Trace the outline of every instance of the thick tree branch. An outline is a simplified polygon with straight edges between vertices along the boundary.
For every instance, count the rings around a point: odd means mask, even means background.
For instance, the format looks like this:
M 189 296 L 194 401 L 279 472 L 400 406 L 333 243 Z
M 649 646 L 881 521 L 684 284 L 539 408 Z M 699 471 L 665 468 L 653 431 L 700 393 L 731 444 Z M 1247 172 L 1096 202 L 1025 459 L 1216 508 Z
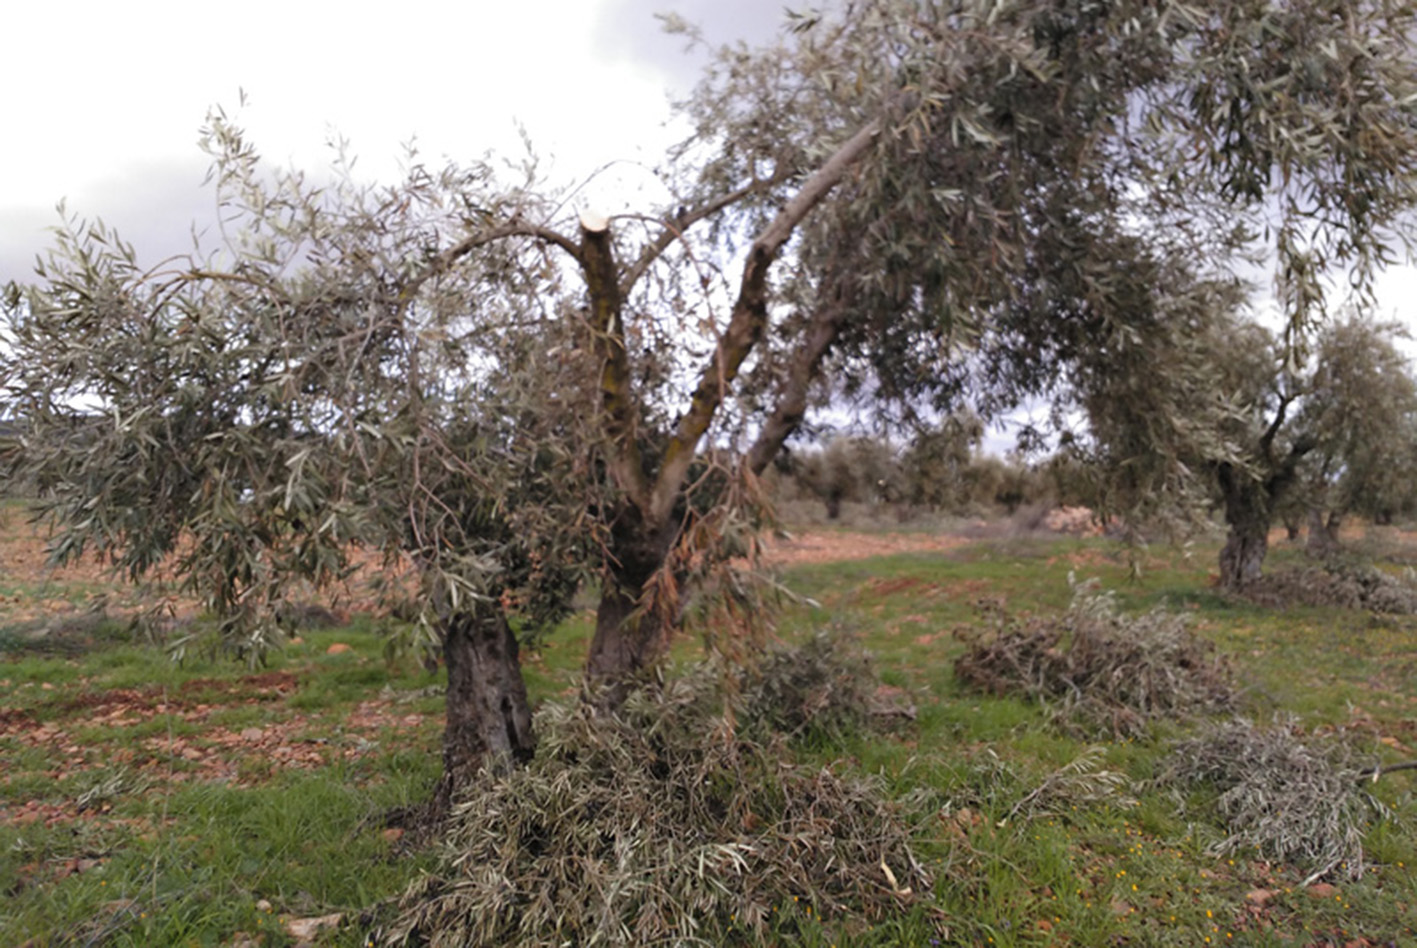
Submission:
M 623 303 L 608 223 L 603 219 L 582 216 L 582 241 L 577 253 L 586 283 L 590 309 L 589 320 L 594 346 L 601 363 L 601 406 L 605 414 L 606 449 L 613 476 L 635 506 L 644 511 L 649 504 L 650 490 L 638 444 L 630 370 L 624 340 Z
M 771 266 L 798 225 L 816 207 L 874 145 L 882 126 L 875 120 L 856 133 L 813 173 L 758 237 L 750 248 L 728 325 L 702 374 L 687 410 L 666 450 L 651 495 L 649 517 L 654 523 L 662 522 L 669 516 L 700 441 L 741 366 L 762 335 L 768 319 L 767 278 Z
M 456 262 L 476 249 L 498 240 L 514 237 L 531 237 L 560 247 L 579 263 L 581 249 L 574 241 L 552 229 L 524 221 L 514 219 L 508 223 L 472 234 L 437 255 L 429 265 L 405 284 L 400 294 L 402 300 L 407 301 L 414 296 L 424 283 L 448 271 Z
M 840 333 L 848 313 L 848 304 L 839 297 L 822 306 L 812 318 L 804 344 L 798 349 L 778 392 L 777 402 L 746 455 L 747 468 L 755 475 L 760 475 L 800 424 L 806 413 L 809 388 L 825 356 Z
M 1259 439 L 1259 447 L 1263 456 L 1268 460 L 1272 455 L 1272 449 L 1273 443 L 1286 419 L 1289 406 L 1298 396 L 1292 392 L 1281 393 L 1275 416 L 1269 426 Z
M 1382 776 L 1394 772 L 1417 769 L 1417 761 L 1407 761 L 1386 766 L 1380 765 L 1360 771 L 1357 776 L 1361 779 L 1374 782 Z

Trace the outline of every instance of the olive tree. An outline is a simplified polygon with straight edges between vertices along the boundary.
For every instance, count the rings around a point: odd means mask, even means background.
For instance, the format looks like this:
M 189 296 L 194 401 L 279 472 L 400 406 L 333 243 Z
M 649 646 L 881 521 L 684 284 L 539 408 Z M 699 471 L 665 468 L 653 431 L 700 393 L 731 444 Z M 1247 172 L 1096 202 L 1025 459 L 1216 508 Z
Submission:
M 1302 503 L 1308 510 L 1310 552 L 1321 555 L 1337 550 L 1339 529 L 1345 515 L 1358 514 L 1389 523 L 1396 512 L 1411 502 L 1413 490 L 1409 474 L 1417 451 L 1417 386 L 1408 361 L 1396 346 L 1398 327 L 1351 316 L 1324 328 L 1316 340 L 1303 404 L 1294 423 L 1311 432 L 1315 447 L 1306 459 L 1301 473 Z
M 1377 516 L 1400 505 L 1409 488 L 1404 473 L 1412 453 L 1417 407 L 1417 385 L 1393 340 L 1397 328 L 1352 315 L 1322 327 L 1302 355 L 1240 307 L 1230 292 L 1216 294 L 1208 307 L 1198 308 L 1189 331 L 1145 352 L 1140 368 L 1156 363 L 1148 385 L 1127 388 L 1111 385 L 1085 404 L 1094 437 L 1085 441 L 1106 485 L 1122 496 L 1118 506 L 1147 513 L 1137 490 L 1150 494 L 1152 514 L 1200 513 L 1218 504 L 1228 533 L 1219 557 L 1219 576 L 1223 587 L 1238 589 L 1260 577 L 1268 550 L 1270 528 L 1277 519 L 1310 512 L 1311 550 L 1321 554 L 1333 551 L 1342 517 L 1351 511 Z M 1167 414 L 1186 421 L 1168 431 L 1166 440 L 1178 463 L 1194 475 L 1169 487 L 1147 477 L 1154 468 L 1127 453 L 1155 434 L 1146 427 Z M 1161 371 L 1177 364 L 1185 366 L 1183 374 Z
M 1226 323 L 1226 330 L 1212 337 L 1212 360 L 1222 376 L 1219 384 L 1232 410 L 1219 427 L 1232 451 L 1230 457 L 1211 456 L 1202 463 L 1215 477 L 1229 534 L 1220 558 L 1220 581 L 1226 588 L 1239 588 L 1261 576 L 1271 525 L 1287 506 L 1310 511 L 1310 549 L 1320 555 L 1336 549 L 1338 528 L 1346 512 L 1375 512 L 1392 503 L 1407 459 L 1411 457 L 1413 424 L 1417 416 L 1417 387 L 1393 341 L 1394 327 L 1351 316 L 1322 328 L 1301 365 L 1273 334 L 1253 322 Z
M 313 190 L 294 172 L 269 177 L 229 123 L 212 127 L 218 182 L 233 213 L 224 254 L 145 270 L 104 230 L 71 227 L 33 288 L 11 301 L 10 395 L 37 427 L 29 440 L 59 525 L 57 553 L 97 544 L 138 574 L 172 551 L 222 615 L 242 616 L 290 571 L 335 579 L 349 543 L 371 544 L 420 570 L 428 612 L 446 641 L 473 630 L 484 658 L 516 677 L 504 610 L 537 601 L 544 616 L 580 576 L 596 573 L 601 596 L 586 670 L 591 680 L 621 684 L 662 655 L 691 572 L 731 555 L 758 477 L 818 401 L 843 395 L 951 411 L 964 391 L 986 418 L 1040 395 L 1063 403 L 1145 388 L 1156 337 L 1179 337 L 1236 255 L 1270 249 L 1290 325 L 1304 328 L 1322 308 L 1325 268 L 1346 265 L 1361 290 L 1391 257 L 1392 228 L 1410 208 L 1417 151 L 1410 4 L 1377 0 L 1229 0 L 1204 5 L 1150 0 L 859 0 L 828 14 L 793 17 L 773 45 L 722 50 L 680 111 L 693 131 L 662 165 L 665 199 L 634 214 L 577 213 L 534 173 L 503 183 L 484 165 L 413 174 L 394 188 Z M 473 676 L 474 688 L 449 690 L 483 734 L 521 733 L 519 691 Z M 1173 481 L 1182 475 L 1171 445 L 1187 419 L 1158 411 L 1126 447 Z M 501 737 L 473 747 L 468 760 L 499 750 Z
M 594 397 L 572 352 L 592 342 L 555 288 L 559 275 L 533 242 L 500 241 L 451 278 L 438 242 L 474 215 L 532 214 L 533 201 L 480 164 L 434 177 L 417 165 L 398 187 L 371 190 L 345 177 L 316 189 L 295 171 L 266 175 L 252 147 L 218 114 L 205 133 L 221 208 L 224 246 L 209 256 L 140 267 L 134 250 L 101 224 L 68 219 L 39 271 L 41 286 L 9 301 L 6 379 L 11 410 L 26 423 L 20 460 L 37 482 L 40 511 L 57 525 L 51 555 L 59 563 L 93 552 L 136 580 L 167 575 L 206 604 L 219 623 L 219 641 L 253 657 L 282 638 L 280 605 L 295 582 L 338 585 L 364 556 L 382 563 L 390 595 L 416 599 L 419 625 L 440 645 L 449 673 L 441 805 L 470 773 L 488 761 L 529 758 L 535 745 L 507 604 L 512 604 L 528 633 L 558 619 L 598 553 L 599 526 L 585 517 L 601 481 L 580 452 L 591 419 L 578 408 Z
M 925 506 L 932 510 L 942 508 L 954 512 L 966 509 L 971 499 L 971 481 L 977 480 L 970 469 L 984 437 L 984 426 L 980 418 L 967 410 L 952 413 L 937 423 L 916 431 L 905 450 L 901 462 L 906 497 L 912 504 Z

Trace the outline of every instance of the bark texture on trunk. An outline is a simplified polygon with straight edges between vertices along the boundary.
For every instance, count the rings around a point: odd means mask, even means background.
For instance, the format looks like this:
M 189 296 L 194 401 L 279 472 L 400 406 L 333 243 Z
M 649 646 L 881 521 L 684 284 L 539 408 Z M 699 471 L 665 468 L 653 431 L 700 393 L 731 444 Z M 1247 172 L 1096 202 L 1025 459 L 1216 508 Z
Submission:
M 1220 584 L 1223 589 L 1236 590 L 1260 578 L 1268 547 L 1268 534 L 1272 518 L 1273 500 L 1269 482 L 1249 478 L 1229 465 L 1221 465 L 1219 478 L 1225 509 L 1225 518 L 1229 529 L 1226 542 L 1219 556 Z
M 1268 523 L 1261 525 L 1257 520 L 1244 523 L 1231 523 L 1225 544 L 1220 555 L 1220 584 L 1224 589 L 1236 590 L 1260 578 L 1268 546 Z
M 635 507 L 627 505 L 616 520 L 611 532 L 612 564 L 604 577 L 595 630 L 586 664 L 586 678 L 593 687 L 611 686 L 599 695 L 604 706 L 618 706 L 643 671 L 653 666 L 666 653 L 670 631 L 661 611 L 654 608 L 642 608 L 652 577 L 664 567 L 677 534 L 674 524 L 659 527 L 645 522 Z
M 446 815 L 458 792 L 483 768 L 505 767 L 532 758 L 536 744 L 525 686 L 519 663 L 519 645 L 502 609 L 494 602 L 477 604 L 473 610 L 450 616 L 442 625 L 443 649 L 448 675 L 443 753 L 444 771 L 433 797 L 434 814 Z
M 734 303 L 714 350 L 701 367 L 690 400 L 655 458 L 641 454 L 636 394 L 627 351 L 623 308 L 638 280 L 687 225 L 728 205 L 732 198 L 678 214 L 621 277 L 607 220 L 582 217 L 581 243 L 576 249 L 589 296 L 589 324 L 601 364 L 600 397 L 607 447 L 607 467 L 626 500 L 612 524 L 601 603 L 585 672 L 591 686 L 611 683 L 609 702 L 617 704 L 635 678 L 664 654 L 667 633 L 678 617 L 647 601 L 647 587 L 668 562 L 681 525 L 676 515 L 695 456 L 721 404 L 769 325 L 770 269 L 799 225 L 874 147 L 884 123 L 875 119 L 858 130 L 802 182 L 750 245 Z M 799 422 L 806 405 L 806 389 L 821 358 L 834 339 L 849 308 L 838 298 L 815 315 L 806 347 L 794 363 L 775 409 L 751 452 L 749 470 L 758 474 Z M 759 188 L 756 183 L 738 193 L 745 195 Z
M 599 689 L 598 702 L 606 708 L 618 707 L 645 670 L 654 666 L 666 652 L 670 633 L 661 616 L 652 609 L 637 612 L 643 589 L 628 588 L 608 577 L 597 611 L 595 631 L 586 665 L 586 677 L 591 684 Z
M 1330 512 L 1326 519 L 1323 511 L 1318 508 L 1311 508 L 1308 517 L 1308 536 L 1306 544 L 1306 552 L 1313 556 L 1322 558 L 1333 554 L 1340 548 L 1339 533 L 1341 526 L 1341 515 L 1336 512 Z

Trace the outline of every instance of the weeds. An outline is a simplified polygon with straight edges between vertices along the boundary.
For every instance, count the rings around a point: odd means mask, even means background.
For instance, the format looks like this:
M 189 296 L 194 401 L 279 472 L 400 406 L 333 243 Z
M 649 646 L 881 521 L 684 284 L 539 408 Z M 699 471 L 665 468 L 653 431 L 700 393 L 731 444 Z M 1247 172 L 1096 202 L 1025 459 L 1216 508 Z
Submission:
M 1072 605 L 1061 617 L 1020 622 L 993 606 L 991 630 L 961 632 L 970 649 L 955 662 L 955 676 L 968 687 L 994 694 L 1017 694 L 1044 705 L 1056 722 L 1088 732 L 1133 737 L 1144 735 L 1151 720 L 1233 709 L 1238 699 L 1225 664 L 1214 655 L 1213 647 L 1190 631 L 1183 617 L 1158 609 L 1136 617 L 1120 613 L 1111 594 L 1098 594 L 1085 585 L 1077 587 Z
M 1239 718 L 1216 726 L 1202 737 L 1176 743 L 1157 781 L 1163 785 L 1183 788 L 1206 784 L 1220 792 L 1214 804 L 1227 834 L 1208 848 L 1213 856 L 1255 851 L 1269 859 L 1290 863 L 1309 873 L 1305 885 L 1338 871 L 1349 879 L 1360 879 L 1364 871 L 1363 833 L 1365 825 L 1374 815 L 1386 816 L 1385 808 L 1362 789 L 1363 771 L 1353 765 L 1343 744 L 1304 743 L 1298 738 L 1294 720 L 1281 718 L 1266 729 Z

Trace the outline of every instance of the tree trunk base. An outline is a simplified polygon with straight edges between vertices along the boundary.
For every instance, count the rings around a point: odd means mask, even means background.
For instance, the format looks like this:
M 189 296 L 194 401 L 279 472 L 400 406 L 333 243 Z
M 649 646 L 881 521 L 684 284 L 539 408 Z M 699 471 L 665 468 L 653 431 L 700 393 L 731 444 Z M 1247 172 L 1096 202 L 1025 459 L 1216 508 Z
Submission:
M 496 603 L 479 603 L 473 611 L 452 615 L 442 624 L 444 657 L 447 665 L 446 722 L 443 741 L 443 773 L 431 801 L 431 814 L 436 820 L 447 816 L 459 792 L 484 769 L 499 769 L 532 759 L 536 745 L 529 705 L 519 663 L 519 646 L 503 612 Z
M 1308 520 L 1308 536 L 1305 551 L 1311 556 L 1322 559 L 1331 556 L 1339 551 L 1341 547 L 1339 536 L 1341 525 L 1341 516 L 1335 512 L 1331 512 L 1326 519 L 1321 509 L 1310 509 Z
M 608 579 L 597 613 L 596 627 L 586 664 L 585 675 L 592 703 L 605 710 L 617 709 L 637 684 L 642 683 L 667 651 L 667 631 L 659 617 L 648 611 L 635 615 L 638 600 Z

